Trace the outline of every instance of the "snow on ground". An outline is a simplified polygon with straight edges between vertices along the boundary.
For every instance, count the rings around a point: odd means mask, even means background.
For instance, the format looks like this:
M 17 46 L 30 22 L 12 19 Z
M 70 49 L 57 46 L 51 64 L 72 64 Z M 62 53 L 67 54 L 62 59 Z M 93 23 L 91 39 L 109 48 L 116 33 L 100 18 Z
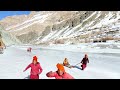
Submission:
M 84 20 L 83 21 L 83 22 L 88 20 L 89 19 L 98 12 L 96 11 L 89 16 L 89 17 Z
M 90 63 L 88 63 L 88 66 L 83 72 L 80 68 L 80 63 L 76 68 L 72 68 L 70 69 L 66 67 L 65 68 L 66 72 L 70 73 L 75 79 L 119 79 L 120 77 L 120 49 L 112 49 L 108 48 L 104 49 L 96 48 L 97 45 L 99 46 L 99 44 L 80 44 L 76 45 L 53 45 L 48 47 L 32 46 L 31 46 L 33 49 L 31 53 L 29 53 L 25 50 L 30 46 L 14 46 L 8 47 L 5 50 L 4 54 L 0 54 L 0 79 L 25 79 L 26 76 L 27 78 L 30 72 L 30 69 L 29 69 L 25 72 L 22 71 L 26 68 L 26 66 L 32 62 L 32 58 L 34 55 L 38 56 L 38 60 L 40 63 L 43 69 L 43 71 L 41 75 L 40 76 L 41 79 L 55 79 L 46 77 L 46 73 L 49 71 L 55 71 L 57 70 L 56 65 L 58 63 L 62 63 L 65 57 L 67 57 L 71 65 L 74 65 L 80 62 L 84 56 L 84 53 L 88 52 L 88 55 Z M 120 44 L 115 44 L 118 46 L 120 46 Z M 91 51 L 88 51 L 88 47 L 89 47 L 89 50 Z M 107 42 L 106 45 L 108 45 L 109 46 Z M 86 51 L 83 50 L 87 49 Z M 55 48 L 52 48 L 53 47 Z M 93 47 L 95 48 L 92 48 Z M 114 51 L 111 51 L 112 50 Z M 103 51 L 105 52 L 102 52 Z
M 48 48 L 47 49 L 63 50 L 75 52 L 79 52 L 90 53 L 120 53 L 120 43 L 113 44 L 111 43 L 93 43 L 95 44 L 92 43 L 88 44 L 84 43 L 82 44 L 73 45 L 69 45 L 65 44 L 67 45 L 59 44 L 57 45 L 53 44 L 47 47 L 40 47 L 42 48 L 46 48 L 44 49 Z

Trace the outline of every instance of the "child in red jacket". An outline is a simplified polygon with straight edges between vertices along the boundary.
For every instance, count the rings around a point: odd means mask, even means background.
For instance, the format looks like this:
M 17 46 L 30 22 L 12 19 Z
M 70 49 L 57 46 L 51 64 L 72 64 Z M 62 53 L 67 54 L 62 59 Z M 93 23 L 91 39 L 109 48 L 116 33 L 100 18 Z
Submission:
M 58 70 L 54 72 L 51 71 L 46 74 L 47 77 L 55 77 L 57 79 L 74 79 L 70 74 L 66 73 L 63 65 L 58 63 L 56 66 L 57 66 Z
M 43 69 L 42 69 L 40 64 L 37 60 L 37 57 L 35 55 L 33 58 L 33 62 L 27 66 L 25 70 L 22 72 L 24 72 L 29 68 L 31 68 L 30 77 L 30 79 L 39 79 L 39 75 L 42 73 Z

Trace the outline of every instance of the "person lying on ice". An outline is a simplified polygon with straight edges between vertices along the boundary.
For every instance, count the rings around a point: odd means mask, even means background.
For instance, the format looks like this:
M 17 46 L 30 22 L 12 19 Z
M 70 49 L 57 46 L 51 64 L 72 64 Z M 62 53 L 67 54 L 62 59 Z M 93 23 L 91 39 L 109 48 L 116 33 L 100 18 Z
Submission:
M 74 79 L 74 77 L 73 77 L 69 74 L 66 72 L 65 71 L 64 66 L 63 65 L 58 63 L 57 65 L 56 65 L 58 70 L 54 72 L 51 71 L 46 74 L 47 77 L 55 77 L 57 79 Z
M 87 66 L 87 63 L 89 63 L 88 55 L 86 53 L 85 55 L 81 62 L 82 64 L 81 66 L 82 68 L 83 71 Z
M 41 74 L 43 70 L 39 62 L 37 61 L 38 59 L 35 55 L 33 58 L 33 62 L 27 66 L 25 70 L 22 72 L 24 72 L 29 68 L 31 67 L 30 78 L 31 79 L 39 79 L 39 75 Z

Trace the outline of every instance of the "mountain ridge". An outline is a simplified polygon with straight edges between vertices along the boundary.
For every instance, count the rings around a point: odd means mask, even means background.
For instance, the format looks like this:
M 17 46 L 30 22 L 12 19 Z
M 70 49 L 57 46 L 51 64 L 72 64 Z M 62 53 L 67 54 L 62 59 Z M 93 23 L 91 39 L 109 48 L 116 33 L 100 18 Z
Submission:
M 86 42 L 102 41 L 107 40 L 119 40 L 120 38 L 119 34 L 120 32 L 119 28 L 120 26 L 119 24 L 120 20 L 120 12 L 118 11 L 33 11 L 28 15 L 12 16 L 7 17 L 4 19 L 0 21 L 0 24 L 4 27 L 4 31 L 8 33 L 8 32 L 12 34 L 11 35 L 15 36 L 18 41 L 22 44 L 34 44 L 38 45 L 45 44 L 49 45 L 50 44 L 59 44 L 57 43 L 64 44 L 68 43 L 73 44 L 74 42 L 74 44 Z

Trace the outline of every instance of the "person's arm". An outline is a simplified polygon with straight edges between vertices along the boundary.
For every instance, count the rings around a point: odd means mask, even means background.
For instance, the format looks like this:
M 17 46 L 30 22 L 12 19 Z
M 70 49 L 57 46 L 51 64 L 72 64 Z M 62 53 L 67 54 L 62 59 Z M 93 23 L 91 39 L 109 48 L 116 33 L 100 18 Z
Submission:
M 63 67 L 65 65 L 63 61 Z
M 51 71 L 47 73 L 46 76 L 49 77 L 55 77 L 56 73 L 57 72 L 53 72 Z
M 88 58 L 88 62 L 89 64 L 89 60 Z
M 83 58 L 81 62 L 82 64 L 83 62 Z
M 31 67 L 31 64 L 29 64 L 25 69 L 23 72 L 24 72 L 29 68 Z
M 67 79 L 74 79 L 74 77 L 67 73 L 66 72 L 67 76 Z
M 68 61 L 67 60 L 67 65 L 70 65 Z
M 65 65 L 65 61 L 63 61 L 63 65 Z
M 39 70 L 40 68 L 39 74 L 41 74 L 43 70 L 40 64 L 39 65 Z

